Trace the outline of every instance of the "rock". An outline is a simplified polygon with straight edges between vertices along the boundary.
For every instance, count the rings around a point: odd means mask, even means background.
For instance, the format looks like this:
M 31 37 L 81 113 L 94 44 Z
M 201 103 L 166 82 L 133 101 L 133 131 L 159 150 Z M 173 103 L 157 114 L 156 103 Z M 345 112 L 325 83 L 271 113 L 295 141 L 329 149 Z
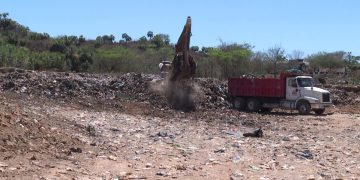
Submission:
M 120 130 L 116 128 L 110 128 L 110 130 L 115 132 L 119 132 Z
M 244 133 L 243 136 L 246 137 L 258 137 L 256 138 L 261 137 L 263 137 L 263 132 L 261 128 L 258 129 L 250 133 Z
M 144 166 L 147 168 L 151 168 L 152 166 L 152 164 L 150 163 L 148 163 Z
M 113 156 L 108 156 L 109 161 L 110 160 L 117 161 L 117 157 Z
M 310 176 L 306 179 L 309 180 L 315 180 L 317 179 L 313 176 Z
M 82 153 L 82 149 L 78 147 L 77 148 L 71 147 L 70 150 L 70 152 L 81 153 Z
M 36 125 L 38 122 L 38 120 L 34 118 L 33 121 Z
M 214 153 L 224 153 L 225 152 L 225 148 L 222 148 L 215 150 Z
M 156 135 L 160 137 L 167 137 L 168 136 L 167 132 L 158 132 Z
M 21 87 L 20 91 L 21 93 L 25 93 L 27 89 L 27 87 Z
M 235 156 L 234 156 L 232 160 L 234 164 L 235 163 L 239 163 L 241 159 L 242 158 L 238 155 L 237 155 Z
M 285 170 L 290 170 L 288 169 L 292 170 L 295 169 L 294 166 L 293 166 L 286 164 L 280 167 L 282 168 L 280 169 Z
M 255 171 L 261 170 L 260 169 L 260 168 L 254 165 L 250 165 L 250 168 Z
M 30 159 L 31 160 L 37 160 L 37 159 L 34 154 Z
M 88 132 L 90 136 L 95 136 L 96 135 L 96 131 L 94 126 L 90 125 L 87 125 L 86 128 L 87 133 Z
M 68 168 L 67 166 L 66 171 L 73 171 L 73 169 L 69 167 Z
M 19 168 L 13 167 L 9 167 L 11 168 L 7 168 L 11 171 L 14 171 Z
M 10 120 L 11 119 L 11 115 L 5 114 L 4 118 L 5 116 L 5 118 Z
M 285 141 L 290 141 L 290 138 L 286 136 L 287 137 L 283 137 L 282 140 Z
M 0 162 L 0 167 L 8 167 L 8 165 L 2 162 Z
M 162 171 L 158 172 L 155 174 L 158 176 L 167 176 L 167 173 Z
M 129 179 L 129 177 L 126 177 L 132 175 L 132 173 L 131 172 L 127 172 L 123 171 L 125 172 L 120 172 L 118 176 L 119 176 L 120 179 Z
M 238 172 L 235 172 L 230 175 L 230 180 L 240 180 L 244 179 L 244 175 L 243 174 Z
M 185 170 L 188 168 L 186 166 L 182 164 L 183 165 L 176 165 L 175 168 L 177 170 Z
M 301 151 L 300 151 L 295 155 L 298 157 L 308 159 L 313 159 L 313 155 L 310 150 L 306 150 L 308 149 Z

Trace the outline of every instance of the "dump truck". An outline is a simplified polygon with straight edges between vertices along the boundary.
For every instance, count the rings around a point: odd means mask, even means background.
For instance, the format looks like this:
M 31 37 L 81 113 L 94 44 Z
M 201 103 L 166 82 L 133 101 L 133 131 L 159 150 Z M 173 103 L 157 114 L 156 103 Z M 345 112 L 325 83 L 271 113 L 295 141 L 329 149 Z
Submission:
M 233 107 L 239 110 L 246 110 L 254 112 L 269 112 L 274 108 L 284 108 L 294 110 L 298 110 L 299 114 L 308 114 L 312 111 L 319 115 L 324 113 L 326 107 L 330 107 L 332 104 L 329 91 L 314 86 L 314 81 L 311 76 L 289 73 L 281 73 L 278 78 L 238 77 L 233 77 L 228 79 L 228 88 L 229 98 Z

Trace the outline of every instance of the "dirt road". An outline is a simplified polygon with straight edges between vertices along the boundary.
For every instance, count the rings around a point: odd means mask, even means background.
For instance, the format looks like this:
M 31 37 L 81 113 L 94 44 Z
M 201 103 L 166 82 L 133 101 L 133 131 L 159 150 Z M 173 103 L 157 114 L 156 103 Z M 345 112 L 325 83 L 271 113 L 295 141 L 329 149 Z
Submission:
M 360 114 L 342 113 L 335 109 L 330 110 L 327 115 L 321 116 L 310 115 L 304 116 L 280 111 L 269 114 L 257 114 L 240 112 L 227 108 L 208 110 L 186 113 L 164 109 L 158 109 L 145 102 L 125 101 L 121 102 L 121 108 L 108 108 L 100 106 L 87 107 L 74 100 L 72 103 L 12 93 L 0 93 L 0 138 L 0 179 L 357 179 L 360 175 Z M 261 126 L 265 135 L 261 138 L 242 137 L 243 132 L 249 132 Z

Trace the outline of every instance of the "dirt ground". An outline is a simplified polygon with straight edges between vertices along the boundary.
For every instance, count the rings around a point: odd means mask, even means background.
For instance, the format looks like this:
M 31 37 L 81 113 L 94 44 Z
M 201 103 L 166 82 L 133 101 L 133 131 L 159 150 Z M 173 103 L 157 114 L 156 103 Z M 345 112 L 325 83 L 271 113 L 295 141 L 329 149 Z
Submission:
M 322 116 L 309 115 L 301 116 L 295 112 L 276 110 L 269 114 L 262 114 L 241 112 L 228 108 L 211 109 L 185 113 L 168 109 L 159 109 L 146 102 L 123 100 L 121 106 L 109 108 L 104 105 L 87 106 L 76 99 L 69 101 L 58 100 L 9 92 L 0 92 L 0 179 L 234 179 L 358 179 L 360 175 L 360 114 L 354 106 L 340 106 L 330 109 Z M 260 138 L 243 137 L 243 132 L 251 132 L 261 126 L 264 136 Z

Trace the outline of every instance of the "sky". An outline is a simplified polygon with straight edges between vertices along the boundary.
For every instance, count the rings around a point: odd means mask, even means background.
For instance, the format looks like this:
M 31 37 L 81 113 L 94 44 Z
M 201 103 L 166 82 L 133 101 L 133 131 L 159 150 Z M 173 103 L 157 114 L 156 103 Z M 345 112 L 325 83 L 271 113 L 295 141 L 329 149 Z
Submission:
M 360 56 L 360 10 L 360 0 L 227 0 L 180 0 L 176 1 L 164 0 L 62 0 L 55 1 L 49 0 L 0 0 L 0 12 L 8 12 L 11 18 L 37 32 L 45 32 L 55 37 L 62 35 L 83 35 L 88 39 L 94 39 L 99 35 L 108 35 L 113 34 L 119 41 L 122 34 L 127 32 L 134 40 L 146 35 L 149 30 L 155 33 L 169 34 L 171 42 L 175 44 L 189 15 L 192 19 L 192 29 L 191 46 L 208 47 L 215 47 L 223 43 L 248 43 L 254 46 L 254 51 L 265 51 L 272 47 L 283 47 L 289 55 L 295 50 L 304 52 L 304 56 L 319 52 L 332 52 L 342 50 Z

